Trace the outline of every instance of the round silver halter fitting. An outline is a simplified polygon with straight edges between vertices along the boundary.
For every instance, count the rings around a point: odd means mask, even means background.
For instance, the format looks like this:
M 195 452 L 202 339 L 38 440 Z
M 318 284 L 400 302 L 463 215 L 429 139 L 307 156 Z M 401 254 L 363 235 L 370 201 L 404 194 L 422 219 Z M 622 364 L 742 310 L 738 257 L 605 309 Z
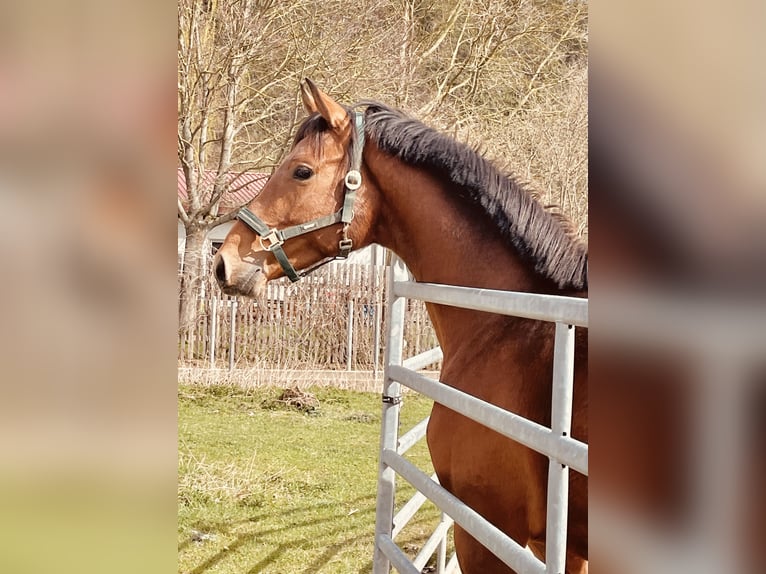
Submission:
M 345 185 L 347 189 L 354 191 L 360 187 L 362 182 L 362 178 L 361 173 L 357 170 L 350 170 L 345 177 Z

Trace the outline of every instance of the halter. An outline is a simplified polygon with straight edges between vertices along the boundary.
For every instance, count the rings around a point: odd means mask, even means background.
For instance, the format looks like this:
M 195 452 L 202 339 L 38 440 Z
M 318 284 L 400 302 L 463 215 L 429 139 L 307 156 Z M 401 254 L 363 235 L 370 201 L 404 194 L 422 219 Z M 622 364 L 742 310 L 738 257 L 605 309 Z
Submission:
M 262 220 L 246 207 L 240 208 L 236 217 L 256 233 L 260 239 L 261 247 L 274 255 L 290 281 L 295 282 L 322 266 L 334 260 L 347 258 L 353 247 L 353 242 L 348 236 L 348 228 L 354 216 L 353 209 L 357 191 L 362 183 L 361 169 L 362 153 L 364 145 L 364 114 L 360 112 L 353 112 L 355 136 L 352 143 L 351 158 L 351 168 L 347 173 L 344 180 L 344 198 L 342 208 L 334 213 L 308 222 L 283 229 L 271 228 Z M 288 240 L 338 223 L 343 223 L 342 237 L 339 242 L 339 255 L 328 258 L 298 273 L 289 260 L 282 246 Z

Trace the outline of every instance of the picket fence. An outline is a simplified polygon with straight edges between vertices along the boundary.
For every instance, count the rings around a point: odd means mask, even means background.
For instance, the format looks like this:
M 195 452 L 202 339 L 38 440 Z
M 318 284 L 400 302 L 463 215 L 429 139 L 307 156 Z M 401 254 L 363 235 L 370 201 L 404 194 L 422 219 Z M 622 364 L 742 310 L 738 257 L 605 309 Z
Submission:
M 265 294 L 257 300 L 223 295 L 213 282 L 206 281 L 202 296 L 198 302 L 198 318 L 192 328 L 179 335 L 179 365 L 187 367 L 217 367 L 234 369 L 244 367 L 365 370 L 375 370 L 382 365 L 382 334 L 386 328 L 387 279 L 389 271 L 387 267 L 359 264 L 333 263 L 293 284 L 284 279 L 268 283 Z M 409 352 L 418 353 L 437 345 L 436 337 L 423 303 L 413 300 L 408 309 L 408 319 L 405 329 L 405 345 Z

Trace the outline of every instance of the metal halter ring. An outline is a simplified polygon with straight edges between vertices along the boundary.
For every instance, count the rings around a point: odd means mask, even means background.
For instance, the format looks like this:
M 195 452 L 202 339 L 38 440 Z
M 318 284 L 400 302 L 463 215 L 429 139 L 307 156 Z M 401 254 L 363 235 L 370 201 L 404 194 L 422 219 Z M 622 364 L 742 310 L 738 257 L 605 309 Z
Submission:
M 285 242 L 281 235 L 280 231 L 276 229 L 271 229 L 269 233 L 263 236 L 259 236 L 260 245 L 264 250 L 268 251 L 272 251 L 276 247 L 280 246 Z
M 358 189 L 361 185 L 362 181 L 362 176 L 359 170 L 350 170 L 345 177 L 345 184 L 346 188 L 353 191 Z

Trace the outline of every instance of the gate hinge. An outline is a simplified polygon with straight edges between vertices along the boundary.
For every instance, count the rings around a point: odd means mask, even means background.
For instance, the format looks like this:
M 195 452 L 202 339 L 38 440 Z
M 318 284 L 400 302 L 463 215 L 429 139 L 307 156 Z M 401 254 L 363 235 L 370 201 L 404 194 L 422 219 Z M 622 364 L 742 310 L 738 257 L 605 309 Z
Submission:
M 383 395 L 382 398 L 383 403 L 386 404 L 396 405 L 402 403 L 402 397 L 400 396 L 391 396 Z

